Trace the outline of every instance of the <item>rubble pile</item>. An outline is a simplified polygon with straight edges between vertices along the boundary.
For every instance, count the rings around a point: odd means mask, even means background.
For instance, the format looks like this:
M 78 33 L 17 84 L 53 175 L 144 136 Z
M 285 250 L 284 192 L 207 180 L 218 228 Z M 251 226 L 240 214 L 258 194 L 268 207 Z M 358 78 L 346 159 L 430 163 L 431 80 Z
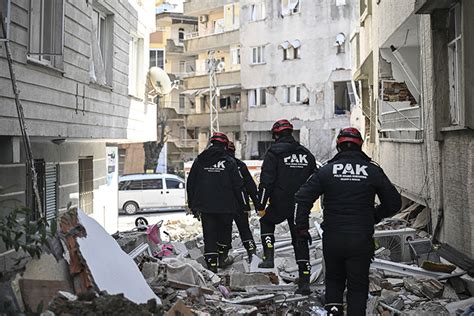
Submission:
M 200 222 L 190 216 L 184 221 L 161 222 L 147 226 L 140 226 L 130 231 L 117 233 L 111 236 L 96 226 L 96 222 L 77 210 L 71 210 L 61 218 L 61 239 L 64 250 L 63 255 L 44 255 L 39 261 L 28 264 L 25 271 L 14 280 L 8 290 L 17 311 L 37 310 L 52 315 L 106 315 L 150 315 L 154 314 L 177 315 L 201 315 L 228 314 L 237 315 L 274 314 L 278 315 L 295 314 L 324 315 L 324 265 L 321 236 L 321 212 L 313 212 L 310 217 L 312 242 L 310 250 L 312 296 L 295 295 L 298 272 L 287 224 L 276 226 L 275 269 L 258 269 L 262 254 L 258 252 L 250 261 L 234 226 L 231 255 L 234 259 L 234 264 L 216 274 L 206 269 L 203 254 L 203 244 Z M 451 315 L 468 313 L 474 309 L 474 294 L 473 262 L 447 245 L 433 245 L 429 234 L 422 230 L 425 219 L 424 208 L 412 205 L 395 217 L 384 221 L 377 226 L 374 237 L 377 250 L 370 271 L 370 286 L 367 313 L 384 315 L 397 314 L 417 315 L 422 314 Z M 253 216 L 248 219 L 260 252 L 258 216 Z

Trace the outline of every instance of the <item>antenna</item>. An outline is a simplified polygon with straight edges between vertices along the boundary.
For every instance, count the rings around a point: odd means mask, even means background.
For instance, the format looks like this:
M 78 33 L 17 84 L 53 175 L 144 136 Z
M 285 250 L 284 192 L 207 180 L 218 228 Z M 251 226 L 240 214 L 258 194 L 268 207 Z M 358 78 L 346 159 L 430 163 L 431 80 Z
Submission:
M 217 82 L 217 77 L 216 72 L 218 64 L 218 60 L 216 60 L 215 55 L 215 51 L 211 49 L 208 53 L 209 78 L 210 106 L 210 135 L 220 130 L 218 118 L 218 98 L 220 94 L 218 89 Z

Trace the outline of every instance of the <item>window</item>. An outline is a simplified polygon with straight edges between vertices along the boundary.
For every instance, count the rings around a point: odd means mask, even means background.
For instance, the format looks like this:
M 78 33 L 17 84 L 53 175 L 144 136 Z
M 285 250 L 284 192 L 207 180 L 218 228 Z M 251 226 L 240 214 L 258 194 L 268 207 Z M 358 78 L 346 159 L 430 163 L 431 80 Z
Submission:
M 94 189 L 93 166 L 93 158 L 84 158 L 79 160 L 79 207 L 87 214 L 93 214 L 93 193 Z
M 58 67 L 60 62 L 58 55 L 62 55 L 63 49 L 63 25 L 64 21 L 63 8 L 63 0 L 30 0 L 29 42 L 28 52 L 29 57 L 46 64 Z
M 258 155 L 257 160 L 262 160 L 270 147 L 274 143 L 271 141 L 258 141 Z
M 461 28 L 461 9 L 460 4 L 456 4 L 449 12 L 448 43 L 448 53 L 449 87 L 450 123 L 452 125 L 461 125 L 463 120 L 461 94 L 461 80 L 462 58 L 462 44 L 461 37 L 462 39 Z
M 138 97 L 144 95 L 143 86 L 144 88 L 144 69 L 143 71 L 144 64 L 143 59 L 144 43 L 143 39 L 139 38 L 134 38 L 130 41 L 129 68 L 129 94 Z
M 6 28 L 6 35 L 2 32 L 0 32 L 0 42 L 9 39 L 10 19 L 10 9 L 11 5 L 10 0 L 5 0 L 0 2 L 0 16 L 4 17 L 4 21 Z M 0 30 L 1 28 L 1 23 L 0 25 Z M 0 23 L 2 22 L 1 20 Z
M 256 21 L 263 20 L 265 17 L 265 4 L 263 3 L 257 3 L 259 4 L 254 4 L 250 5 L 250 14 L 249 21 Z
M 283 16 L 298 13 L 300 12 L 300 1 L 302 0 L 281 0 L 281 11 Z
M 185 30 L 183 28 L 179 28 L 178 33 L 178 38 L 180 43 L 183 43 L 184 41 L 185 34 Z
M 162 179 L 144 179 L 142 182 L 143 191 L 144 190 L 159 190 L 163 189 L 163 186 Z
M 302 87 L 298 86 L 296 88 L 295 86 L 296 94 L 296 102 L 301 102 L 301 88 Z
M 166 183 L 167 189 L 183 189 L 184 187 L 184 183 L 178 179 L 166 178 Z
M 157 67 L 164 69 L 165 52 L 161 49 L 154 49 L 150 50 L 150 64 L 149 68 L 154 67 L 154 66 Z
M 128 182 L 125 188 L 125 190 L 142 190 L 142 180 L 133 180 Z
M 265 46 L 259 46 L 257 47 L 253 47 L 252 50 L 252 64 L 261 64 L 265 63 Z
M 257 89 L 249 90 L 248 95 L 248 102 L 250 107 L 254 107 L 259 106 L 266 105 L 266 89 L 262 88 Z
M 295 40 L 291 41 L 285 41 L 278 46 L 282 48 L 283 54 L 283 60 L 287 60 L 298 59 L 300 58 L 300 52 L 301 42 L 298 40 Z
M 301 86 L 286 86 L 288 87 L 283 87 L 284 89 L 284 102 L 285 104 L 298 103 L 304 103 L 305 96 L 303 94 L 305 90 L 301 88 L 303 87 Z
M 112 16 L 104 13 L 94 8 L 92 11 L 92 28 L 91 35 L 92 57 L 91 70 L 90 72 L 92 81 L 102 85 L 111 85 L 112 81 L 112 66 L 113 54 L 112 50 L 113 26 Z
M 232 48 L 231 50 L 231 54 L 232 64 L 235 65 L 239 65 L 241 63 L 240 56 L 240 48 Z
M 58 165 L 51 163 L 47 163 L 42 159 L 36 159 L 34 162 L 37 175 L 37 181 L 38 189 L 40 196 L 41 205 L 43 214 L 48 221 L 53 219 L 57 217 L 58 185 Z M 32 200 L 32 209 L 34 212 L 34 216 L 39 217 L 40 215 L 38 212 L 35 198 L 33 195 Z
M 185 109 L 185 96 L 184 94 L 180 94 L 179 97 L 179 109 L 182 111 L 186 110 Z
M 351 88 L 351 81 L 345 82 L 334 82 L 334 113 L 337 115 L 341 115 L 348 114 L 351 109 L 351 99 L 349 95 L 349 88 Z M 350 91 L 352 92 L 352 88 Z

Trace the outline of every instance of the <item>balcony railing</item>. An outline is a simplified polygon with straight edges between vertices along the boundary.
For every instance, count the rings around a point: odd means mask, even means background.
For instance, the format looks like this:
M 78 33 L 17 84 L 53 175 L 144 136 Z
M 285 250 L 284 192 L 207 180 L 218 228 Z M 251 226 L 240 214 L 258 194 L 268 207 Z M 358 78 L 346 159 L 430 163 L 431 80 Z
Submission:
M 211 29 L 204 31 L 199 32 L 197 31 L 185 33 L 185 40 L 188 40 L 203 37 L 212 36 L 217 34 L 221 34 L 227 32 L 231 32 L 239 29 L 239 25 L 238 24 L 228 27 Z

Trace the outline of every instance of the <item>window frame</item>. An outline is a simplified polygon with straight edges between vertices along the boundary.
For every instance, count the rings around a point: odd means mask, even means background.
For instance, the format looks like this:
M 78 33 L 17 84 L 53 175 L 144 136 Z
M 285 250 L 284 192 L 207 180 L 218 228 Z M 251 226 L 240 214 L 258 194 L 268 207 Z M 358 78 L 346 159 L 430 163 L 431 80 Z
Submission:
M 249 107 L 263 107 L 267 105 L 267 100 L 266 89 L 264 88 L 255 88 L 257 89 L 252 89 L 248 91 L 248 93 Z M 250 100 L 254 100 L 251 103 Z
M 163 180 L 162 178 L 151 178 L 149 179 L 142 179 L 142 190 L 162 190 L 164 189 Z M 151 187 L 147 187 L 145 186 L 145 182 L 151 182 L 149 183 L 156 182 L 155 185 L 155 186 Z M 157 188 L 156 186 L 155 188 L 156 184 L 160 184 Z
M 44 0 L 30 0 L 28 6 L 28 27 L 27 60 L 47 66 L 58 68 L 62 68 L 62 59 L 64 51 L 64 0 L 55 0 L 59 2 L 51 2 L 51 11 L 49 12 L 49 19 L 45 19 L 45 13 Z M 44 37 L 46 33 L 49 37 L 50 44 L 49 51 L 45 51 L 45 44 Z M 51 32 L 45 31 L 45 21 L 51 22 Z M 37 7 L 39 3 L 39 12 L 33 13 L 33 4 Z M 33 18 L 40 19 L 37 21 L 33 21 Z M 39 35 L 39 40 L 34 36 Z M 7 32 L 9 30 L 7 24 Z
M 129 52 L 130 50 L 129 59 L 129 81 L 128 85 L 129 91 L 129 95 L 139 98 L 142 98 L 144 95 L 144 81 L 143 79 L 145 75 L 144 72 L 144 39 L 133 35 L 129 43 L 130 43 Z
M 185 183 L 182 181 L 178 179 L 172 178 L 165 178 L 166 189 L 169 190 L 183 190 L 184 188 Z M 168 186 L 168 181 L 176 181 L 178 183 L 178 187 L 181 183 L 183 186 L 183 188 L 176 187 L 172 187 Z
M 251 61 L 251 65 L 258 65 L 265 64 L 265 45 L 260 45 L 262 46 L 256 46 L 252 47 Z
M 149 58 L 150 56 L 149 63 L 149 69 L 155 66 L 164 70 L 166 62 L 166 53 L 165 49 L 159 48 L 150 48 L 149 51 Z M 158 52 L 162 52 L 163 54 L 162 63 L 163 61 L 163 67 L 160 67 L 158 64 L 159 59 L 157 54 Z M 154 65 L 152 65 L 152 60 L 151 55 L 153 51 L 156 55 L 156 64 Z
M 459 2 L 450 8 L 448 16 L 450 22 L 451 14 L 453 14 L 454 30 L 454 38 L 452 39 L 448 38 L 449 42 L 447 43 L 448 57 L 448 73 L 449 95 L 449 119 L 448 126 L 457 126 L 461 127 L 465 125 L 464 118 L 464 113 L 465 115 L 462 93 L 462 86 L 463 82 L 462 77 L 462 60 L 463 46 L 462 39 L 463 41 L 462 26 L 462 17 L 461 4 Z M 448 26 L 448 33 L 451 26 L 451 22 Z

